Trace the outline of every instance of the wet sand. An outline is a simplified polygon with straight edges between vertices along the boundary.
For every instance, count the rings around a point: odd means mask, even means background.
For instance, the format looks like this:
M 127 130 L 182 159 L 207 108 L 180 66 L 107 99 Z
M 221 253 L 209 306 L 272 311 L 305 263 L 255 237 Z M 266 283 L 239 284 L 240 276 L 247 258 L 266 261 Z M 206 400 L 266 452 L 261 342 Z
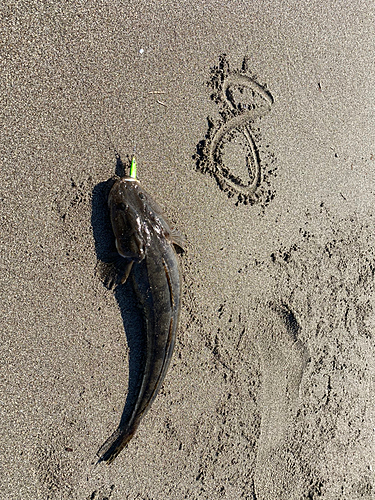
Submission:
M 375 135 L 375 8 L 372 2 L 310 4 L 234 2 L 121 2 L 38 6 L 20 2 L 4 7 L 2 29 L 0 220 L 1 313 L 1 410 L 0 497 L 10 499 L 231 499 L 284 500 L 317 499 L 371 499 L 375 496 L 374 395 L 375 356 L 374 237 Z M 122 298 L 104 285 L 100 270 L 112 234 L 106 223 L 104 182 L 114 174 L 118 155 L 126 165 L 135 150 L 140 181 L 186 238 L 186 251 L 179 257 L 183 282 L 183 300 L 175 353 L 162 390 L 130 444 L 110 466 L 97 462 L 96 452 L 117 426 L 136 383 L 143 348 L 132 332 L 136 305 L 130 293 Z

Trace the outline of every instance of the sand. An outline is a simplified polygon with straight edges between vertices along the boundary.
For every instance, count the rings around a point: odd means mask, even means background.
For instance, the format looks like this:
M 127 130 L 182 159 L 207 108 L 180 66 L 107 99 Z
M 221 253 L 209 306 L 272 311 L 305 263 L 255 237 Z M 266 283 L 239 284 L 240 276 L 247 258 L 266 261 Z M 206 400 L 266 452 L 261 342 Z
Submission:
M 372 1 L 340 2 L 148 1 L 124 2 L 8 2 L 2 7 L 1 72 L 0 268 L 1 272 L 1 407 L 0 498 L 14 499 L 153 500 L 166 499 L 338 500 L 375 499 L 374 381 L 375 373 L 374 217 L 375 155 L 375 8 Z M 97 462 L 96 452 L 120 422 L 128 392 L 136 378 L 140 346 L 127 335 L 127 320 L 137 306 L 105 287 L 98 271 L 111 230 L 106 226 L 103 183 L 115 173 L 117 155 L 126 163 L 135 150 L 139 179 L 186 238 L 186 252 L 179 257 L 184 290 L 179 331 L 174 356 L 164 386 L 133 440 L 111 466 Z

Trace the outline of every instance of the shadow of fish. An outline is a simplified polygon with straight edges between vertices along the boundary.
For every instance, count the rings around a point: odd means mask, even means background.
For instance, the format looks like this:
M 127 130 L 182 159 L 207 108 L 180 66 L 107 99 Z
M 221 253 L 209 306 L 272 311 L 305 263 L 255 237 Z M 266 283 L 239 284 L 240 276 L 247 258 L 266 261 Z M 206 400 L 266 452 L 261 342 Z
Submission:
M 131 274 L 135 291 L 143 313 L 146 338 L 146 345 L 142 378 L 133 408 L 127 421 L 119 426 L 98 451 L 99 460 L 111 463 L 135 434 L 140 422 L 147 412 L 161 387 L 169 366 L 174 347 L 179 318 L 181 293 L 181 282 L 178 262 L 174 245 L 182 249 L 184 241 L 180 233 L 174 230 L 163 214 L 161 209 L 142 188 L 138 180 L 127 176 L 114 178 L 112 187 L 109 193 L 108 202 L 111 222 L 118 254 L 116 261 L 116 284 L 123 284 Z

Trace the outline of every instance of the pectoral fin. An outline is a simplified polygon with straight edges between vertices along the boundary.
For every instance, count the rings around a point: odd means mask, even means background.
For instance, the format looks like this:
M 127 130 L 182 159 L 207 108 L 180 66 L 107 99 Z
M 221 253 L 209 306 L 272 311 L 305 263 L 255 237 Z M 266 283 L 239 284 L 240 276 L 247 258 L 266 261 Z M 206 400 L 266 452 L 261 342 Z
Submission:
M 134 261 L 129 261 L 124 268 L 120 283 L 123 284 L 124 284 L 129 276 L 130 273 L 132 268 L 133 262 Z
M 183 235 L 179 231 L 172 227 L 170 235 L 170 239 L 174 245 L 175 245 L 181 249 L 183 252 L 185 249 L 185 247 L 186 241 Z

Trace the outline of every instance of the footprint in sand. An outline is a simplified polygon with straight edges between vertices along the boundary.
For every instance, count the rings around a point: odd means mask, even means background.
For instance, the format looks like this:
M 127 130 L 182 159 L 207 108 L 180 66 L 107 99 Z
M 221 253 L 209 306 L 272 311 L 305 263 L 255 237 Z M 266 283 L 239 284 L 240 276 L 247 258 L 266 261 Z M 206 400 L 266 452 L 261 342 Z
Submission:
M 260 134 L 259 128 L 255 128 L 255 122 L 268 113 L 273 103 L 273 98 L 269 91 L 258 83 L 253 76 L 247 74 L 247 63 L 245 58 L 241 71 L 230 71 L 226 58 L 222 55 L 219 66 L 212 69 L 212 76 L 209 85 L 215 90 L 211 97 L 219 106 L 220 121 L 215 123 L 209 118 L 209 129 L 205 140 L 200 143 L 197 148 L 197 168 L 203 172 L 214 175 L 221 189 L 228 193 L 230 197 L 237 196 L 239 202 L 254 204 L 260 201 L 266 204 L 273 198 L 274 193 L 268 189 L 270 175 L 275 173 L 275 169 L 266 170 L 261 168 L 260 151 L 258 145 Z M 238 160 L 242 155 L 242 165 Z M 267 161 L 262 161 L 266 167 Z M 272 164 L 273 160 L 270 154 L 270 158 Z M 238 155 L 238 147 L 241 151 Z
M 280 452 L 288 438 L 288 433 L 292 425 L 299 406 L 299 390 L 302 377 L 309 358 L 308 351 L 300 339 L 300 327 L 294 314 L 288 307 L 269 303 L 268 306 L 261 306 L 254 320 L 254 329 L 256 333 L 256 343 L 259 349 L 262 378 L 262 384 L 260 408 L 262 417 L 258 445 L 257 462 L 254 481 L 258 499 L 284 498 L 278 496 L 280 486 L 294 481 L 289 473 L 285 457 Z M 284 480 L 276 484 L 275 477 L 284 476 Z M 296 487 L 296 495 L 288 498 L 299 498 Z

